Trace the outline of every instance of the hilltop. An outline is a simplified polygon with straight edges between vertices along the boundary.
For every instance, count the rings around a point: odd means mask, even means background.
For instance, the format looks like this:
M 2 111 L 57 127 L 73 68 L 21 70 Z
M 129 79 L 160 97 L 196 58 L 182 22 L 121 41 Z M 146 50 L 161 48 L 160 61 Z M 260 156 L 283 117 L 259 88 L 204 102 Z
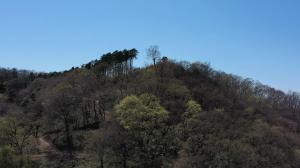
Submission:
M 157 49 L 153 48 L 147 51 L 154 64 L 140 68 L 134 68 L 133 63 L 139 52 L 135 49 L 117 51 L 103 55 L 98 59 L 63 72 L 42 73 L 13 69 L 0 69 L 0 167 L 50 167 L 127 168 L 135 167 L 152 168 L 160 167 L 187 168 L 258 168 L 300 168 L 300 95 L 294 92 L 286 93 L 250 79 L 212 69 L 209 64 L 198 62 L 193 63 L 173 60 L 167 57 L 159 57 Z

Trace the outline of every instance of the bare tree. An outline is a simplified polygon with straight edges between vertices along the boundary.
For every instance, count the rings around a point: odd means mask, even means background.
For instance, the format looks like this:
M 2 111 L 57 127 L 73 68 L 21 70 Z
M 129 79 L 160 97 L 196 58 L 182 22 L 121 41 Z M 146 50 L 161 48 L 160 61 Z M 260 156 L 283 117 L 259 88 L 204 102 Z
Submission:
M 9 140 L 10 145 L 15 148 L 18 154 L 22 155 L 25 147 L 28 142 L 28 140 L 32 134 L 32 129 L 31 125 L 23 128 L 19 126 L 18 125 L 15 120 L 12 120 L 8 121 L 8 128 L 6 132 L 6 135 Z
M 78 117 L 77 110 L 75 110 L 79 107 L 80 103 L 80 95 L 76 90 L 76 89 L 73 84 L 72 86 L 70 83 L 66 82 L 67 83 L 61 83 L 54 88 L 51 92 L 51 97 L 49 97 L 49 101 L 46 108 L 49 110 L 49 116 L 53 121 L 57 121 L 63 125 L 63 129 L 61 128 L 64 134 L 65 138 L 66 144 L 65 144 L 69 153 L 72 154 L 74 146 L 73 139 L 73 131 Z
M 156 45 L 154 45 L 150 46 L 147 50 L 146 48 L 147 56 L 149 59 L 152 59 L 154 65 L 156 65 L 156 62 L 160 59 L 161 55 L 159 49 L 160 48 Z

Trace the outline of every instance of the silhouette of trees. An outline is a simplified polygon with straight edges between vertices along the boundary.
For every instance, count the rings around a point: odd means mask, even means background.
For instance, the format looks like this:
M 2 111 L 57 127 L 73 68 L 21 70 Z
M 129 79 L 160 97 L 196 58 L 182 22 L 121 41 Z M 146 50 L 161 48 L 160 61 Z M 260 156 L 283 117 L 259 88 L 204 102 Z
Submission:
M 129 72 L 132 71 L 133 67 L 133 60 L 136 59 L 138 52 L 136 49 L 132 49 L 128 50 L 125 49 L 121 51 L 113 51 L 115 52 L 105 54 L 101 56 L 100 60 L 96 60 L 92 61 L 82 66 L 88 69 L 95 67 L 99 70 L 102 75 L 113 77 L 124 75 L 128 75 Z

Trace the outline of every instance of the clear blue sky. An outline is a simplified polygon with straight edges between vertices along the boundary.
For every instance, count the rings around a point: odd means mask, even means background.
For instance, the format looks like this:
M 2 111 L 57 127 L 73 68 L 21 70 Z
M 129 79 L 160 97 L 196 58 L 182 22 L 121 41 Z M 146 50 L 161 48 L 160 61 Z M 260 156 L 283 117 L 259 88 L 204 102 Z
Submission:
M 78 66 L 93 59 L 99 58 L 101 54 L 111 51 L 127 48 L 137 48 L 140 52 L 136 65 L 143 65 L 149 61 L 145 57 L 145 49 L 150 45 L 155 44 L 160 46 L 162 54 L 174 59 L 181 60 L 209 62 L 214 68 L 245 77 L 249 77 L 285 91 L 291 90 L 300 91 L 300 0 L 294 0 L 93 0 L 34 0 L 0 0 L 0 67 L 14 67 L 39 71 L 56 71 L 68 69 L 73 66 Z

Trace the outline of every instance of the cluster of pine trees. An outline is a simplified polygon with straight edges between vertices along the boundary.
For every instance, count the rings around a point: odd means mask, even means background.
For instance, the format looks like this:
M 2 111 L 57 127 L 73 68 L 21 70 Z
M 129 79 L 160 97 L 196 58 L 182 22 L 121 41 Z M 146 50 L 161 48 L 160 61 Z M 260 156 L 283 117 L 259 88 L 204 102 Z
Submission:
M 154 64 L 141 68 L 133 68 L 133 62 L 139 53 L 136 49 L 117 51 L 103 55 L 99 60 L 95 60 L 83 65 L 79 68 L 73 68 L 65 72 L 41 73 L 12 69 L 0 69 L 0 168 L 59 168 L 63 167 L 88 168 L 236 168 L 300 168 L 300 95 L 295 92 L 285 93 L 252 80 L 214 70 L 207 64 L 198 62 L 192 63 L 183 61 L 179 62 L 161 56 L 157 46 L 152 46 L 146 51 Z

